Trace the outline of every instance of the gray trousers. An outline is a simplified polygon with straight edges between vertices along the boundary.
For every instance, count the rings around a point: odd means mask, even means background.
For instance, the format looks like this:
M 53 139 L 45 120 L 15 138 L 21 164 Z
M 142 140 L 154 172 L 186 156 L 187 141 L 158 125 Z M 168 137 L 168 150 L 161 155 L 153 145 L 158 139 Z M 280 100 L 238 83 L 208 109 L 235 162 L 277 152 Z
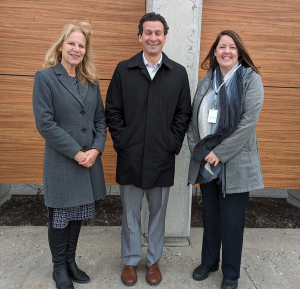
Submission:
M 147 252 L 146 265 L 149 266 L 159 261 L 162 255 L 165 231 L 165 219 L 168 199 L 170 187 L 158 187 L 145 191 L 132 185 L 120 185 L 120 192 L 123 208 L 122 228 L 121 247 L 122 260 L 124 265 L 138 265 L 141 258 L 141 212 L 144 193 L 146 192 L 146 195 L 149 205 L 148 243 L 149 245 Z

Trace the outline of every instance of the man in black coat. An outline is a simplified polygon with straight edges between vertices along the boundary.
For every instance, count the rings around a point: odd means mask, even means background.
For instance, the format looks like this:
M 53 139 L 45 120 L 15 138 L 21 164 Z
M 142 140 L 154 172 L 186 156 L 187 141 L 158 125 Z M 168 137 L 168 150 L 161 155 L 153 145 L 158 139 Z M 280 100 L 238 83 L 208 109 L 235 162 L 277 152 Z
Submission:
M 191 102 L 188 78 L 185 68 L 181 65 L 169 59 L 162 51 L 169 28 L 165 20 L 161 15 L 154 13 L 148 13 L 143 16 L 139 24 L 138 38 L 144 50 L 130 59 L 121 62 L 117 65 L 107 92 L 106 105 L 107 124 L 113 140 L 114 148 L 117 153 L 117 163 L 116 180 L 119 185 L 123 208 L 122 235 L 122 257 L 124 268 L 121 277 L 124 284 L 130 286 L 137 282 L 136 267 L 141 258 L 141 212 L 143 196 L 145 191 L 149 203 L 148 248 L 146 261 L 147 269 L 146 279 L 149 284 L 154 285 L 159 284 L 162 278 L 158 263 L 162 253 L 165 230 L 165 218 L 170 186 L 174 185 L 175 161 L 175 154 L 179 154 L 191 114 Z

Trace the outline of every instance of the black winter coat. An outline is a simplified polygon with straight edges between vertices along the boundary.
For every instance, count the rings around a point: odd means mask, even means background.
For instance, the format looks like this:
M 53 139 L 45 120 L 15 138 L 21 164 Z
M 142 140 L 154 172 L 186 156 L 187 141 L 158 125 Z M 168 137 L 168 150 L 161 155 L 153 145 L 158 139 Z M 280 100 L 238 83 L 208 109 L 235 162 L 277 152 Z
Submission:
M 174 185 L 175 159 L 175 154 L 179 154 L 191 115 L 191 102 L 189 84 L 187 73 L 183 66 L 171 60 L 163 53 L 162 64 L 152 81 L 142 58 L 142 51 L 130 59 L 119 63 L 115 70 L 107 92 L 106 105 L 106 111 L 107 125 L 111 134 L 115 150 L 118 154 L 117 161 L 116 182 L 122 185 L 130 184 L 146 190 L 156 187 L 168 187 Z

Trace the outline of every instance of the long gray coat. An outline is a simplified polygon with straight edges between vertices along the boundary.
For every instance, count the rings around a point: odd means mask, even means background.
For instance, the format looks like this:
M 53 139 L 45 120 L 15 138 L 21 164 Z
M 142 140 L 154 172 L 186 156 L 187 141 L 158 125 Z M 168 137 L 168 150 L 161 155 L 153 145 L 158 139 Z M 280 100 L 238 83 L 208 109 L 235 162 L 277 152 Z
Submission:
M 264 188 L 258 149 L 256 132 L 255 128 L 263 105 L 264 94 L 262 81 L 260 76 L 250 68 L 243 68 L 243 82 L 244 92 L 242 96 L 242 115 L 237 128 L 235 132 L 225 139 L 213 149 L 214 154 L 217 156 L 222 164 L 222 191 L 227 194 L 247 192 L 254 190 Z M 191 184 L 195 183 L 200 167 L 200 163 L 195 163 L 192 157 L 195 145 L 200 141 L 198 126 L 198 113 L 201 102 L 203 98 L 208 91 L 212 84 L 212 70 L 205 77 L 200 80 L 198 86 L 193 104 L 193 112 L 187 133 L 189 146 L 191 153 L 191 157 L 188 182 Z
M 89 85 L 87 82 L 83 88 L 79 83 L 79 95 L 66 70 L 59 62 L 56 66 L 43 70 L 37 71 L 34 82 L 33 93 L 33 107 L 36 124 L 38 131 L 45 140 L 44 171 L 43 177 L 44 181 L 45 205 L 52 208 L 69 207 L 92 203 L 106 195 L 106 191 L 102 163 L 100 155 L 98 156 L 94 165 L 90 168 L 86 168 L 80 165 L 73 159 L 80 150 L 85 151 L 94 148 L 103 152 L 106 139 L 106 127 L 105 114 L 99 88 L 99 85 Z

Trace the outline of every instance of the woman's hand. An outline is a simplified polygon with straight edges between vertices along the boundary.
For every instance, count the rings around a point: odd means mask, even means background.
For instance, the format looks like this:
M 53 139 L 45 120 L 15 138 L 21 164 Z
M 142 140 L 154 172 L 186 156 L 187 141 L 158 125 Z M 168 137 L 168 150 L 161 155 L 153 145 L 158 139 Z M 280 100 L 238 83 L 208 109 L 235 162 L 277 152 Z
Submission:
M 74 160 L 77 161 L 79 163 L 80 163 L 86 160 L 87 156 L 85 152 L 80 151 L 75 155 Z
M 213 152 L 212 150 L 204 159 L 207 163 L 214 164 L 214 166 L 217 166 L 219 162 L 220 162 L 218 158 Z
M 100 151 L 96 149 L 92 149 L 85 152 L 86 157 L 83 161 L 79 162 L 79 164 L 87 168 L 88 168 L 92 167 L 95 162 L 97 157 L 100 153 Z

